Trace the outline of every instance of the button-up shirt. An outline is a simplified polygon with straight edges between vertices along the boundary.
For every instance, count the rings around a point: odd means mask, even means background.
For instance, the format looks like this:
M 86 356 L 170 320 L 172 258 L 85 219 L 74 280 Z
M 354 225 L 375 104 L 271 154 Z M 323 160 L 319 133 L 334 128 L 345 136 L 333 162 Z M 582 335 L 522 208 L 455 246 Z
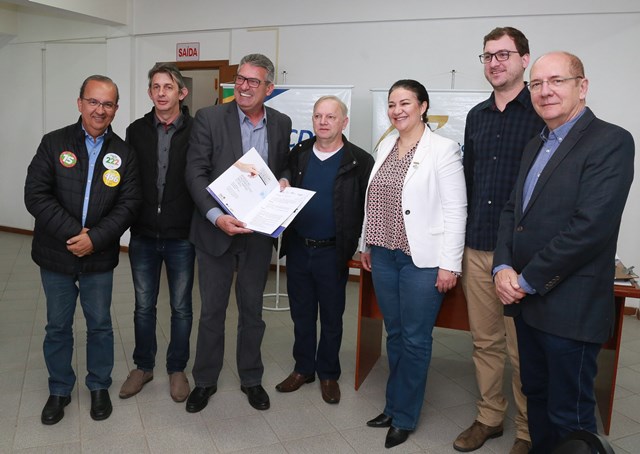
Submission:
M 500 214 L 510 195 L 516 180 L 524 146 L 544 128 L 544 123 L 538 116 L 533 108 L 528 88 L 524 86 L 520 93 L 500 111 L 495 104 L 495 94 L 473 108 L 467 115 L 463 159 L 468 200 L 468 216 L 466 232 L 466 246 L 477 250 L 491 251 L 495 249 Z
M 83 205 L 82 218 L 82 226 L 85 227 L 85 225 L 90 197 L 92 182 L 93 181 L 95 165 L 100 154 L 104 141 L 106 135 L 106 131 L 100 136 L 95 139 L 89 134 L 86 131 L 83 125 L 83 130 L 85 133 L 85 144 L 87 149 L 89 162 Z
M 158 201 L 158 213 L 160 212 L 164 189 L 166 182 L 166 175 L 169 163 L 169 154 L 172 138 L 177 129 L 181 126 L 183 119 L 182 113 L 180 113 L 176 119 L 172 123 L 168 124 L 161 122 L 156 115 L 154 118 L 154 122 L 156 127 L 158 140 L 157 147 L 157 154 L 158 158 L 157 163 L 157 179 Z

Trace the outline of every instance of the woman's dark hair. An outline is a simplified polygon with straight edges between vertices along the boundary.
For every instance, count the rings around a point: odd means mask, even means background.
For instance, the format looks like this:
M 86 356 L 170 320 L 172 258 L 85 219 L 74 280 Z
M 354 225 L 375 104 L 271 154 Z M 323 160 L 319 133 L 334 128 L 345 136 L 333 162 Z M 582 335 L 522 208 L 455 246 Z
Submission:
M 413 92 L 416 96 L 419 103 L 427 102 L 427 108 L 422 116 L 422 121 L 428 124 L 427 113 L 429 105 L 429 96 L 427 91 L 425 87 L 419 82 L 415 80 L 409 79 L 402 79 L 394 83 L 388 91 L 388 98 L 394 90 L 398 88 L 402 88 Z

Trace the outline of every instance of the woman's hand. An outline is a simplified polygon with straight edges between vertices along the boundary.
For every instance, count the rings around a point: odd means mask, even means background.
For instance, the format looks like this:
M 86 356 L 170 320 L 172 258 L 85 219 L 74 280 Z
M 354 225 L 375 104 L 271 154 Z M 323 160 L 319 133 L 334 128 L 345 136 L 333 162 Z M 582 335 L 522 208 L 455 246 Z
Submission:
M 457 280 L 457 275 L 448 270 L 439 269 L 437 279 L 435 285 L 440 293 L 444 293 L 456 286 Z
M 368 252 L 361 252 L 360 257 L 361 262 L 364 269 L 367 271 L 371 272 L 371 254 Z

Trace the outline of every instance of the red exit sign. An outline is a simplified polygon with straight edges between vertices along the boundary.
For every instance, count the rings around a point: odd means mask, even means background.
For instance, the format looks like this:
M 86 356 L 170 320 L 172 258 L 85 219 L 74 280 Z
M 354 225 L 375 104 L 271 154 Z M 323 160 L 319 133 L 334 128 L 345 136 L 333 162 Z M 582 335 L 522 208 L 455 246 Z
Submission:
M 200 58 L 200 42 L 192 42 L 190 43 L 177 43 L 176 48 L 176 61 L 198 61 Z

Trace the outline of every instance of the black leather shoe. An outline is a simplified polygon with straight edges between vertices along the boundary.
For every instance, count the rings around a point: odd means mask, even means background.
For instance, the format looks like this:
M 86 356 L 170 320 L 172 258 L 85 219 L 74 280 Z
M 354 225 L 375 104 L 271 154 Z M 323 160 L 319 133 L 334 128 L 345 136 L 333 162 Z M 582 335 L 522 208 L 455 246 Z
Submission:
M 68 405 L 71 401 L 71 396 L 64 396 L 50 395 L 41 413 L 41 423 L 47 425 L 52 425 L 58 423 L 64 416 L 64 407 Z
M 380 415 L 373 419 L 367 422 L 367 426 L 377 428 L 385 428 L 390 427 L 392 422 L 392 418 L 388 416 L 383 413 L 380 414 Z
M 91 404 L 90 415 L 94 420 L 98 421 L 107 419 L 111 415 L 112 411 L 112 406 L 108 390 L 106 389 L 101 389 L 99 390 L 91 391 Z
M 212 395 L 217 391 L 217 385 L 207 387 L 202 387 L 196 386 L 190 394 L 187 400 L 186 407 L 186 411 L 192 413 L 196 413 L 201 411 L 207 406 L 209 398 Z
M 246 394 L 248 397 L 249 402 L 252 407 L 258 410 L 265 410 L 270 408 L 270 403 L 269 396 L 261 385 L 257 385 L 249 387 L 241 386 L 242 392 Z
M 403 443 L 407 440 L 409 435 L 411 431 L 403 429 L 399 429 L 391 426 L 387 434 L 385 441 L 385 448 L 391 448 Z

